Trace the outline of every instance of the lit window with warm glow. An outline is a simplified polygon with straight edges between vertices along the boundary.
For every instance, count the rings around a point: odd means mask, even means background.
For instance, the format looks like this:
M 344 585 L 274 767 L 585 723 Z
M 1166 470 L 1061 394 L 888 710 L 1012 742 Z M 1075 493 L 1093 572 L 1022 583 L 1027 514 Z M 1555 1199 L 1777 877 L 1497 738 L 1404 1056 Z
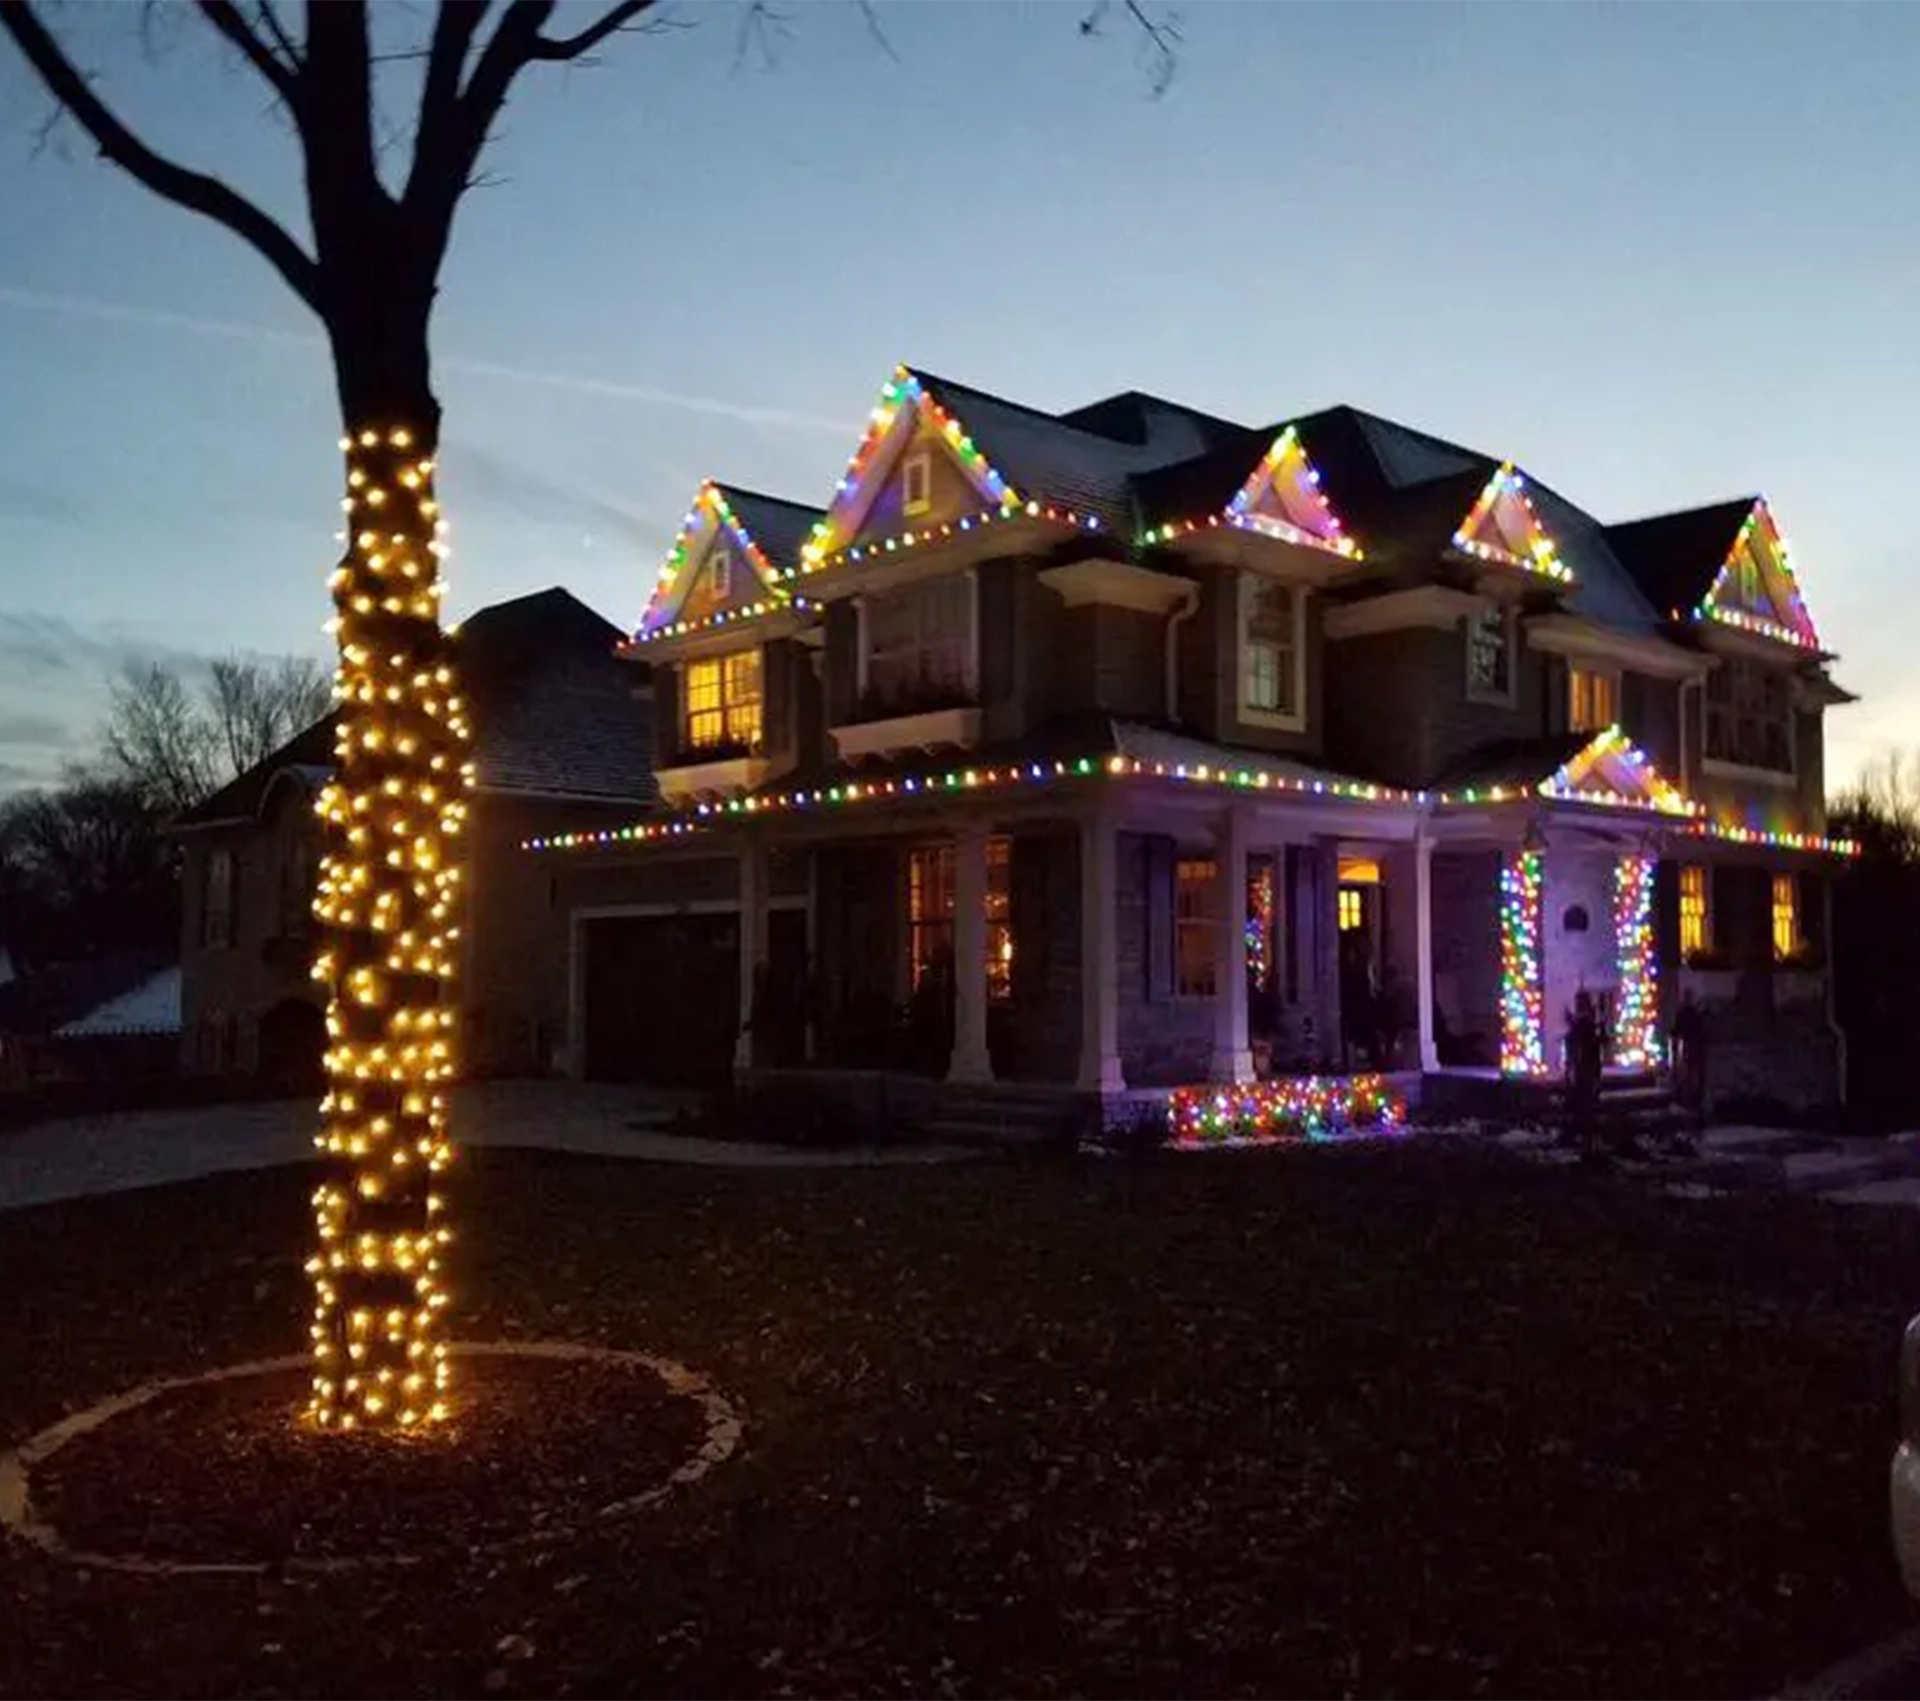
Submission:
M 762 732 L 762 682 L 760 649 L 755 648 L 688 662 L 684 676 L 685 743 L 690 750 L 758 746 Z
M 1174 886 L 1174 978 L 1176 995 L 1188 997 L 1210 997 L 1215 993 L 1217 952 L 1217 865 L 1211 857 L 1183 857 L 1176 860 Z
M 951 842 L 914 848 L 909 854 L 907 903 L 909 985 L 917 990 L 930 972 L 952 960 L 956 903 L 955 851 Z M 1011 839 L 996 836 L 987 842 L 986 933 L 986 977 L 989 997 L 996 1002 L 1011 999 L 1015 956 L 1011 908 Z
M 1679 872 L 1680 947 L 1683 959 L 1712 950 L 1712 932 L 1709 870 L 1703 865 L 1683 865 Z
M 1791 873 L 1775 875 L 1772 880 L 1771 919 L 1773 954 L 1776 961 L 1784 962 L 1792 960 L 1800 954 L 1803 943 L 1800 921 L 1798 881 Z
M 1338 889 L 1337 899 L 1338 909 L 1338 927 L 1341 932 L 1356 931 L 1363 927 L 1365 919 L 1363 891 L 1357 886 L 1343 886 Z
M 1569 729 L 1575 733 L 1600 733 L 1617 723 L 1619 716 L 1617 676 L 1609 672 L 1576 665 L 1569 670 Z

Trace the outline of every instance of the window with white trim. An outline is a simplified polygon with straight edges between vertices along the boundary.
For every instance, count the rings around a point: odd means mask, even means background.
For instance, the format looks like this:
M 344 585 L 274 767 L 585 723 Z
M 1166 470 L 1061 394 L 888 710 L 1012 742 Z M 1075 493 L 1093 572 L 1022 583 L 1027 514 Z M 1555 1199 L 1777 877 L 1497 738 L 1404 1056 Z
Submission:
M 863 603 L 864 643 L 864 696 L 869 707 L 906 714 L 960 706 L 972 700 L 974 681 L 974 585 L 966 574 L 951 574 L 868 596 Z
M 1597 734 L 1616 724 L 1619 718 L 1619 675 L 1610 671 L 1582 665 L 1576 662 L 1569 665 L 1568 727 L 1571 732 Z
M 929 511 L 932 501 L 932 454 L 930 450 L 922 450 L 906 456 L 900 466 L 902 512 L 909 517 L 921 515 Z
M 686 749 L 757 748 L 762 734 L 762 682 L 760 649 L 756 647 L 687 662 L 684 673 L 683 712 Z
M 910 987 L 918 990 L 929 975 L 941 971 L 951 963 L 954 946 L 957 887 L 954 845 L 950 842 L 912 848 L 908 860 L 908 962 Z M 1013 989 L 1014 943 L 1011 908 L 1011 839 L 998 836 L 989 839 L 986 848 L 986 961 L 984 966 L 989 1000 L 1000 1004 L 1011 999 Z
M 1707 760 L 1786 774 L 1794 772 L 1792 691 L 1786 672 L 1745 658 L 1723 657 L 1708 675 L 1703 693 L 1704 751 Z
M 1242 712 L 1256 719 L 1298 727 L 1304 718 L 1304 646 L 1302 634 L 1302 600 L 1299 588 L 1248 575 L 1241 583 Z
M 1484 701 L 1511 702 L 1514 688 L 1514 629 L 1510 610 L 1500 604 L 1484 605 L 1465 617 L 1467 690 L 1470 697 Z

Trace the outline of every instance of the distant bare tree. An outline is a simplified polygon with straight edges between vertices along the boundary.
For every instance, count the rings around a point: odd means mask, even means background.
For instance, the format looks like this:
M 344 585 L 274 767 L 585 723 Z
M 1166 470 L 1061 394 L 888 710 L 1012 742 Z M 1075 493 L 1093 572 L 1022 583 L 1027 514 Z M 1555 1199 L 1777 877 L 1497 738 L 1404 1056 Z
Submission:
M 1837 829 L 1861 842 L 1864 847 L 1894 854 L 1900 860 L 1920 863 L 1920 750 L 1889 751 L 1862 771 L 1853 784 L 1832 800 L 1831 811 Z
M 133 783 L 169 813 L 181 812 L 265 758 L 327 711 L 332 685 L 322 665 L 309 657 L 260 658 L 232 656 L 212 662 L 198 682 L 184 666 L 159 662 L 131 664 L 114 680 L 102 738 L 110 774 Z

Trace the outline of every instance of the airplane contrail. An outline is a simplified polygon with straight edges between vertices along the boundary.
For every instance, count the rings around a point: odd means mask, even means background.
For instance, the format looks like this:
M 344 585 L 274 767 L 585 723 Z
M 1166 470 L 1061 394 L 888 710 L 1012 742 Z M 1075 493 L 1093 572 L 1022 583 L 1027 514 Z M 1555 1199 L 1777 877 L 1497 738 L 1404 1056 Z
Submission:
M 452 355 L 442 358 L 442 367 L 476 376 L 651 404 L 732 419 L 759 426 L 830 433 L 845 439 L 849 434 L 848 423 L 784 409 L 687 394 L 650 385 L 550 371 Z M 286 346 L 321 347 L 324 340 L 315 334 L 1 284 L 0 306 L 169 329 Z

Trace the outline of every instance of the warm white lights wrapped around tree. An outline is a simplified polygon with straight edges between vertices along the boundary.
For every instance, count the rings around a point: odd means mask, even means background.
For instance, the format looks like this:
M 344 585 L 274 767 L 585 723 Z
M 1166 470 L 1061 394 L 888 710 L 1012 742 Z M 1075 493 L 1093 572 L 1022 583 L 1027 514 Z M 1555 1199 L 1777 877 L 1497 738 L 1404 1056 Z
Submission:
M 315 1282 L 313 1417 L 322 1427 L 415 1427 L 449 1415 L 447 1350 L 438 1318 L 448 1301 L 441 1270 L 450 1235 L 438 1181 L 452 1154 L 447 1131 L 457 1009 L 448 994 L 456 970 L 461 890 L 458 843 L 467 810 L 469 732 L 439 614 L 443 526 L 435 499 L 432 449 L 417 428 L 385 425 L 344 438 L 348 547 L 332 581 L 339 652 L 336 775 L 317 800 L 327 848 L 314 907 L 323 942 L 312 972 L 329 987 L 327 1091 L 318 1141 L 330 1172 L 314 1196 L 319 1246 L 307 1266 Z

